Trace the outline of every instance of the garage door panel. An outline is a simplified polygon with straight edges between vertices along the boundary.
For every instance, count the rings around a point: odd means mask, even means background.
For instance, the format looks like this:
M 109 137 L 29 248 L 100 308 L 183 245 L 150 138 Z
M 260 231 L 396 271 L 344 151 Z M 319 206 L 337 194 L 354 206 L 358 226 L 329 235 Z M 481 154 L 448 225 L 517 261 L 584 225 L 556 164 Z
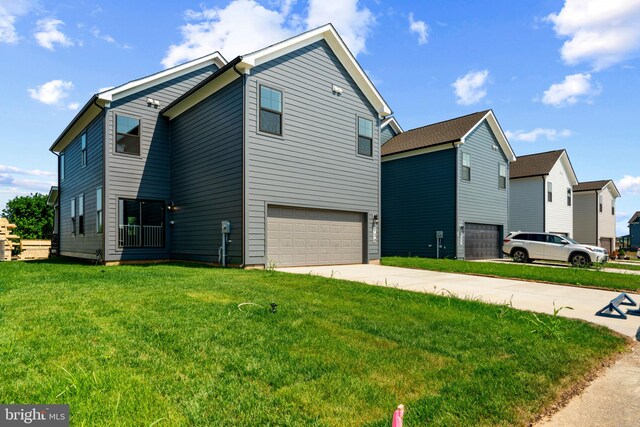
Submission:
M 500 227 L 495 225 L 484 224 L 465 223 L 465 259 L 471 260 L 478 259 L 491 259 L 500 257 L 500 244 L 501 240 Z
M 363 242 L 364 228 L 363 223 L 364 215 L 360 213 L 284 207 L 277 207 L 269 206 L 267 219 L 268 247 L 267 251 L 269 262 L 279 266 L 312 265 L 359 263 L 363 262 Z

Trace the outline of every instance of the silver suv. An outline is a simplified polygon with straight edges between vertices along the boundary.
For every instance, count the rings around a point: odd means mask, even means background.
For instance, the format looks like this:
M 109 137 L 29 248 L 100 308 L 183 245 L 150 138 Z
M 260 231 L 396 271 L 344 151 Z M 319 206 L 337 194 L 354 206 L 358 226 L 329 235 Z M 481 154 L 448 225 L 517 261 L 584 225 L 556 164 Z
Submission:
M 588 245 L 583 245 L 570 238 L 556 234 L 531 232 L 511 232 L 504 240 L 502 250 L 504 254 L 511 257 L 516 262 L 530 262 L 534 260 L 549 260 L 569 262 L 574 266 L 579 267 L 587 266 L 594 262 L 601 263 L 608 261 L 608 252 L 604 248 Z

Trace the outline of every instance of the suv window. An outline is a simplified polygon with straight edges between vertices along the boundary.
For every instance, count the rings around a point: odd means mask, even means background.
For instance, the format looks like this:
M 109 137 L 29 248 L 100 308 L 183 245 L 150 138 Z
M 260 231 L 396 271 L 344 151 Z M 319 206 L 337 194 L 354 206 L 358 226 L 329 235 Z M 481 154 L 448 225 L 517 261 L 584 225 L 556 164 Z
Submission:
M 558 244 L 562 244 L 564 239 L 560 238 L 562 237 L 551 235 L 547 235 L 547 242 L 550 243 Z

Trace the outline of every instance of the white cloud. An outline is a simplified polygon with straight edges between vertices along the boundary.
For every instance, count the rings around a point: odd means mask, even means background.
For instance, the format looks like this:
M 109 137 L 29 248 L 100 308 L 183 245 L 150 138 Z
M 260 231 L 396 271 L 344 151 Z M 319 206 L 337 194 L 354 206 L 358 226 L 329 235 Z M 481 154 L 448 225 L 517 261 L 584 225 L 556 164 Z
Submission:
M 0 173 L 10 173 L 26 175 L 35 176 L 56 176 L 56 174 L 52 172 L 47 171 L 43 171 L 38 169 L 29 170 L 12 166 L 0 164 Z
M 559 13 L 553 13 L 547 16 L 546 20 L 552 22 L 557 35 L 568 39 L 561 48 L 561 56 L 566 63 L 571 65 L 584 62 L 590 63 L 597 70 L 601 70 L 626 59 L 640 50 L 640 0 L 566 0 L 563 7 Z
M 102 34 L 98 28 L 94 27 L 93 27 L 91 31 L 92 35 L 97 38 L 107 42 L 108 43 L 116 43 L 115 39 L 111 36 L 110 35 Z
M 76 110 L 79 108 L 79 103 L 77 102 L 71 102 L 73 103 L 69 103 L 67 106 L 68 109 L 71 110 L 75 111 Z
M 478 102 L 487 95 L 486 84 L 488 80 L 489 72 L 488 70 L 483 70 L 481 71 L 472 71 L 463 76 L 458 78 L 452 85 L 457 98 L 456 102 L 460 105 L 470 105 Z
M 616 182 L 616 185 L 620 192 L 625 194 L 632 195 L 640 195 L 640 176 L 636 176 L 624 175 L 624 177 Z
M 57 28 L 65 24 L 60 20 L 52 18 L 46 18 L 37 21 L 36 26 L 36 31 L 34 35 L 39 45 L 50 50 L 54 50 L 55 44 L 65 47 L 73 46 L 75 43 Z
M 53 80 L 39 86 L 35 89 L 31 88 L 28 91 L 31 97 L 36 100 L 47 105 L 58 106 L 63 106 L 62 101 L 66 99 L 69 95 L 69 93 L 74 87 L 72 81 Z M 71 109 L 77 109 L 78 103 L 72 103 L 66 106 Z
M 550 141 L 556 140 L 558 138 L 570 137 L 573 133 L 567 129 L 558 130 L 546 128 L 536 128 L 530 131 L 519 130 L 515 131 L 506 130 L 505 134 L 509 140 L 529 142 L 536 142 L 539 138 L 543 137 Z
M 358 0 L 342 0 L 338 1 L 316 0 L 308 0 L 309 6 L 308 16 L 306 22 L 307 29 L 315 28 L 328 23 L 332 23 L 354 56 L 366 51 L 366 40 L 376 22 L 374 15 L 368 8 L 364 7 L 360 8 L 358 4 Z
M 0 0 L 0 43 L 14 44 L 19 41 L 20 37 L 16 30 L 15 25 L 18 18 L 30 12 L 30 11 L 34 6 L 34 0 Z
M 428 40 L 428 28 L 427 24 L 423 21 L 419 20 L 414 20 L 414 16 L 412 12 L 409 15 L 410 32 L 418 34 L 418 43 L 421 45 L 426 44 Z
M 223 8 L 203 8 L 199 11 L 189 10 L 185 11 L 185 17 L 189 22 L 180 27 L 183 42 L 170 46 L 161 63 L 167 68 L 218 50 L 228 59 L 256 50 L 290 37 L 304 30 L 313 28 L 332 22 L 353 54 L 356 55 L 366 50 L 366 40 L 375 21 L 373 14 L 365 7 L 358 7 L 358 0 L 347 0 L 336 2 L 308 0 L 307 16 L 303 17 L 292 12 L 295 0 L 282 0 L 278 2 L 272 2 L 274 9 L 267 8 L 253 0 L 233 0 Z
M 591 80 L 591 74 L 585 74 L 579 73 L 566 76 L 563 82 L 553 84 L 543 93 L 542 103 L 558 107 L 575 104 L 581 99 L 586 98 L 586 102 L 590 102 L 591 97 L 599 95 L 601 92 L 600 84 L 592 85 Z

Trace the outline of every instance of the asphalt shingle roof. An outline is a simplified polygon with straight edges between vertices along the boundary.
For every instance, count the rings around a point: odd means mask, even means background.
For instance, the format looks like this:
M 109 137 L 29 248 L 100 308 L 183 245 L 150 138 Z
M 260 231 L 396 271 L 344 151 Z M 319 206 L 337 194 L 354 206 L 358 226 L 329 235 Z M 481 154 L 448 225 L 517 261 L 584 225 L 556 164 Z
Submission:
M 547 175 L 551 170 L 562 154 L 566 150 L 557 150 L 547 152 L 528 155 L 518 157 L 517 161 L 510 163 L 510 179 L 518 178 Z
M 599 181 L 594 181 L 582 182 L 576 185 L 574 185 L 573 190 L 574 192 L 600 190 L 612 180 L 597 180 Z
M 452 143 L 458 141 L 470 131 L 490 110 L 485 110 L 449 120 L 406 131 L 392 138 L 382 146 L 382 156 L 448 143 Z

